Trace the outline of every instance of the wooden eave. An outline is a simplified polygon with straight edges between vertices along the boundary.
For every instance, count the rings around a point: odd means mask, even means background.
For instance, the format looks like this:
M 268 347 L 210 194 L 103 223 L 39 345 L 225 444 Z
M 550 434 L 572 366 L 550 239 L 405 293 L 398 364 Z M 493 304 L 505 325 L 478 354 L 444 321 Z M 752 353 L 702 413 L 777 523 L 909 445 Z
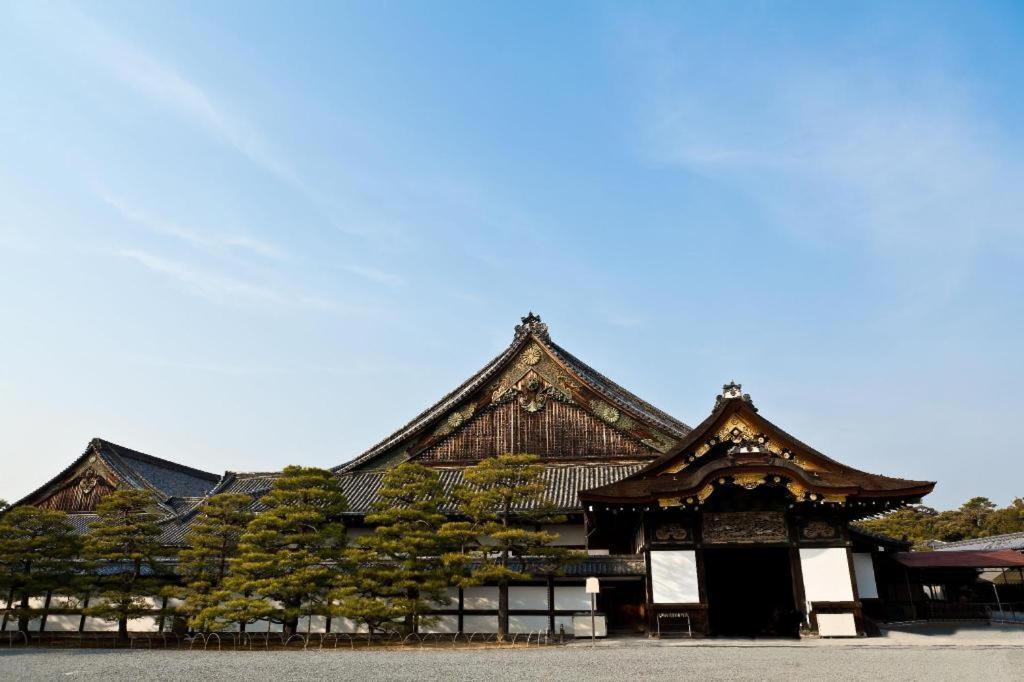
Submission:
M 808 491 L 823 495 L 850 498 L 919 498 L 933 490 L 935 482 L 892 478 L 862 471 L 839 463 L 787 433 L 760 415 L 747 398 L 721 398 L 710 416 L 695 427 L 677 447 L 653 461 L 635 474 L 615 483 L 579 493 L 583 500 L 622 503 L 646 503 L 665 498 L 696 496 L 716 479 L 731 479 L 737 476 L 762 474 L 796 482 Z M 722 437 L 732 427 L 740 427 L 745 431 L 757 430 L 754 434 L 744 432 L 744 438 L 766 436 L 765 451 L 722 455 L 708 455 L 714 448 L 729 443 Z M 786 452 L 789 459 L 782 458 L 780 452 Z

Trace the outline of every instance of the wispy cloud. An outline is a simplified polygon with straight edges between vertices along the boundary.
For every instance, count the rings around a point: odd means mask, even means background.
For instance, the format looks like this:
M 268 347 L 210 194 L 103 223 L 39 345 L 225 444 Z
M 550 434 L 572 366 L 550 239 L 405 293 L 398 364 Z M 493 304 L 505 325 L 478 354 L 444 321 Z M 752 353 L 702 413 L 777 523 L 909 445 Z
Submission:
M 238 300 L 267 304 L 284 305 L 292 302 L 288 297 L 271 288 L 249 283 L 230 277 L 198 269 L 183 263 L 166 259 L 142 250 L 124 249 L 117 252 L 120 256 L 136 262 L 149 270 L 166 276 L 190 293 L 217 303 L 224 303 Z
M 316 198 L 316 192 L 308 185 L 285 157 L 253 123 L 229 109 L 226 104 L 197 81 L 138 45 L 123 37 L 73 5 L 23 7 L 23 14 L 30 14 L 34 24 L 54 33 L 60 31 L 62 35 L 53 36 L 65 49 L 73 50 L 77 58 L 84 58 L 138 93 L 209 133 L 241 154 L 263 170 L 311 199 Z M 61 37 L 66 33 L 72 34 L 74 39 L 66 40 Z
M 1010 138 L 979 104 L 971 85 L 924 60 L 895 69 L 870 61 L 827 62 L 793 47 L 764 49 L 753 38 L 737 49 L 726 39 L 709 42 L 646 23 L 629 41 L 628 58 L 641 91 L 639 113 L 641 152 L 651 163 L 683 169 L 743 191 L 777 224 L 801 236 L 823 240 L 854 238 L 912 282 L 940 292 L 957 287 L 977 264 L 980 250 L 1007 238 L 1020 242 L 1020 215 L 1024 214 L 1024 164 L 1006 141 Z
M 357 275 L 373 282 L 393 287 L 403 286 L 405 282 L 403 278 L 399 275 L 367 266 L 350 265 L 342 267 L 345 271 Z
M 276 245 L 243 234 L 216 235 L 189 228 L 172 221 L 155 216 L 108 192 L 100 190 L 98 194 L 101 200 L 119 213 L 122 217 L 155 233 L 173 237 L 200 249 L 208 251 L 221 252 L 230 249 L 243 250 L 272 260 L 282 260 L 286 258 L 285 252 Z

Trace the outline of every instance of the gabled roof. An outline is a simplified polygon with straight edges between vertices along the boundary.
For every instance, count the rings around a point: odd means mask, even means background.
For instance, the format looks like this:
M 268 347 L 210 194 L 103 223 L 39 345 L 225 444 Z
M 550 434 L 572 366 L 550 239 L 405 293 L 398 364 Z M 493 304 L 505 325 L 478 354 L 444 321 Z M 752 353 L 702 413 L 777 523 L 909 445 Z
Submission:
M 1005 550 L 1024 551 L 1024 532 L 1016 532 L 973 539 L 950 542 L 938 542 L 930 543 L 933 549 L 937 551 L 964 551 L 968 550 L 987 551 Z
M 354 459 L 335 468 L 338 473 L 371 468 L 380 469 L 409 458 L 433 443 L 431 436 L 440 426 L 445 436 L 469 418 L 457 411 L 462 407 L 469 409 L 466 415 L 472 415 L 477 408 L 500 399 L 499 393 L 516 389 L 502 381 L 503 374 L 520 363 L 524 352 L 531 352 L 534 345 L 557 366 L 562 385 L 557 388 L 568 400 L 572 400 L 604 421 L 646 444 L 652 457 L 671 448 L 690 431 L 690 427 L 646 402 L 580 360 L 550 339 L 548 328 L 537 315 L 530 313 L 516 326 L 513 341 L 506 349 L 456 388 L 402 427 Z M 444 430 L 444 420 L 450 420 L 454 427 Z M 527 364 L 534 364 L 538 361 L 528 357 Z
M 67 483 L 70 476 L 89 461 L 98 460 L 118 479 L 117 484 L 153 492 L 164 509 L 173 513 L 174 507 L 167 502 L 172 498 L 182 498 L 199 497 L 207 493 L 221 478 L 217 475 L 156 457 L 95 437 L 89 443 L 84 452 L 56 476 L 21 500 L 18 504 L 28 504 L 40 500 Z
M 801 501 L 806 493 L 813 500 L 846 501 L 852 498 L 917 498 L 932 491 L 935 482 L 893 478 L 861 471 L 832 459 L 787 433 L 760 415 L 740 386 L 733 383 L 725 386 L 710 416 L 695 428 L 673 449 L 648 464 L 636 474 L 613 484 L 581 492 L 581 498 L 588 501 L 639 502 L 669 501 L 684 497 L 700 502 L 713 492 L 713 483 L 743 475 L 743 481 L 753 487 L 769 481 L 785 485 Z

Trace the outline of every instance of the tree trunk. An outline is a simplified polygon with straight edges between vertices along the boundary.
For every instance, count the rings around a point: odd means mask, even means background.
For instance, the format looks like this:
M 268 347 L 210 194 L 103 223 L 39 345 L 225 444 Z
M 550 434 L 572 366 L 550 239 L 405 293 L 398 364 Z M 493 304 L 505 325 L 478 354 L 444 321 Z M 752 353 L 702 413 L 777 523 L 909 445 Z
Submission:
M 290 617 L 282 622 L 283 632 L 286 638 L 296 634 L 298 634 L 298 628 L 299 616 Z M 301 606 L 301 601 L 294 601 L 286 604 L 287 610 L 297 612 Z
M 124 615 L 119 618 L 118 623 L 118 640 L 122 642 L 127 641 L 128 639 L 127 623 L 128 619 L 127 615 Z
M 21 595 L 20 606 L 21 612 L 18 619 L 18 629 L 27 635 L 29 630 L 29 617 L 26 610 L 29 608 L 29 594 L 26 592 Z
M 501 580 L 499 584 L 498 625 L 498 641 L 504 641 L 508 632 L 509 610 L 508 600 L 509 592 L 509 585 L 507 580 Z

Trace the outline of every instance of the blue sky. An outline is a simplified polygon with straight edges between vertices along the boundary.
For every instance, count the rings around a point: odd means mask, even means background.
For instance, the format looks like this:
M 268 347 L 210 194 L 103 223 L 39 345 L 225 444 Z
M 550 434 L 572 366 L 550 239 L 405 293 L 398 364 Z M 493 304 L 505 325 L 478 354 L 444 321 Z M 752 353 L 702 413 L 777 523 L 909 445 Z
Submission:
M 1024 399 L 1020 346 L 1024 324 L 1024 8 L 1018 3 L 504 3 L 15 3 L 0 6 L 0 320 L 0 420 L 5 445 L 0 497 L 18 498 L 67 464 L 93 435 L 212 471 L 277 469 L 290 462 L 331 466 L 357 455 L 460 382 L 507 344 L 520 315 L 539 311 L 558 342 L 653 403 L 693 425 L 705 417 L 724 381 L 739 380 L 768 418 L 838 459 L 873 472 L 940 481 L 929 503 L 944 508 L 981 493 L 1003 503 L 1024 493 L 1015 437 Z

